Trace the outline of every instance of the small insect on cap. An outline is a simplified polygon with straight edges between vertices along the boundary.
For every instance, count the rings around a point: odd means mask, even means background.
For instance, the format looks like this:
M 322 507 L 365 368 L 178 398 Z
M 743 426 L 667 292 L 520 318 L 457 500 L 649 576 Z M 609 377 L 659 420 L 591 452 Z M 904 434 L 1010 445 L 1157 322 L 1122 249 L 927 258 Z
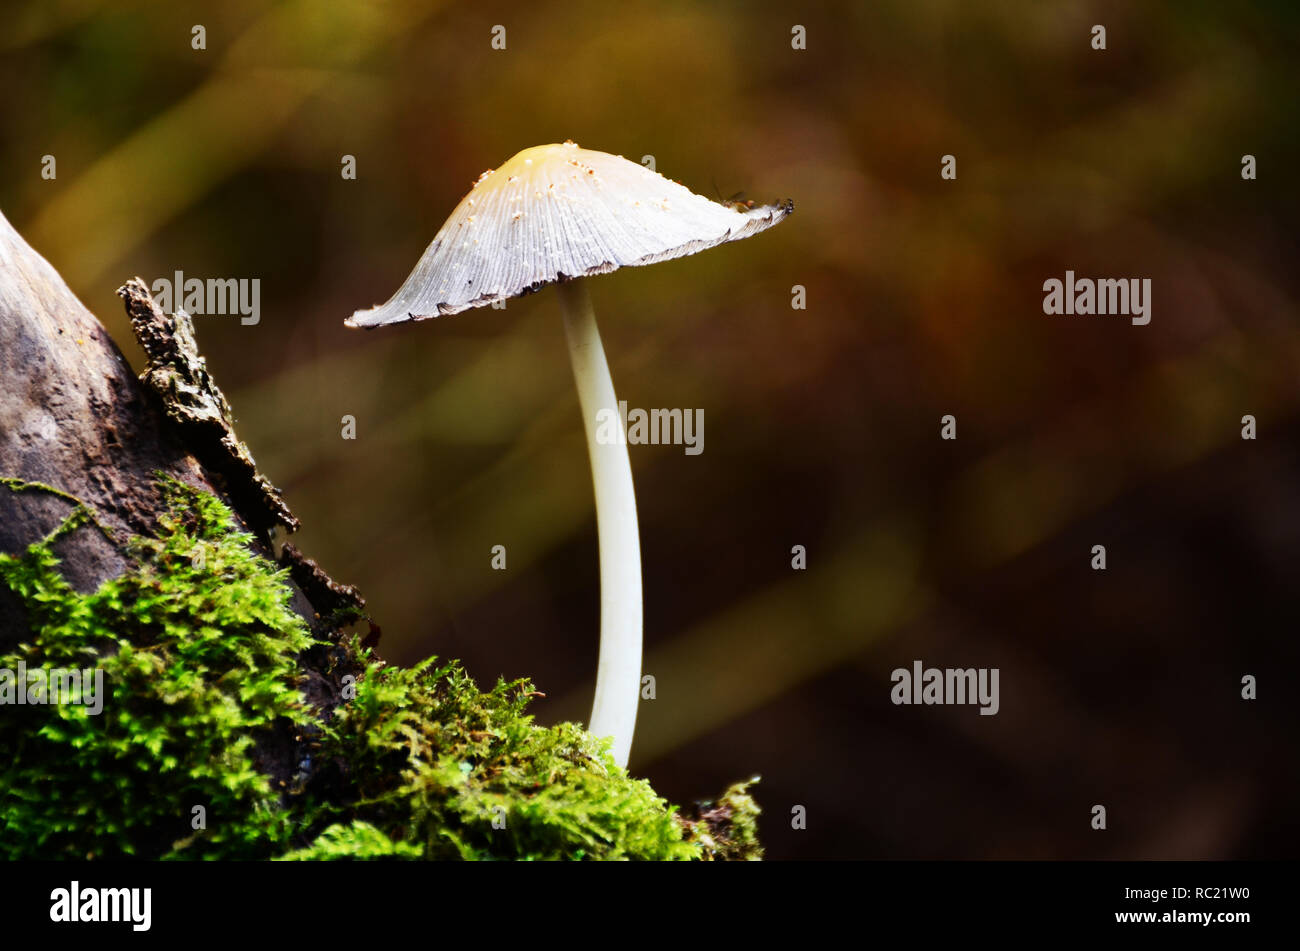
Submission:
M 793 202 L 742 209 L 714 202 L 638 164 L 607 153 L 583 149 L 571 142 L 526 148 L 494 171 L 485 172 L 443 225 L 402 287 L 385 305 L 354 313 L 346 325 L 366 328 L 457 313 L 532 292 L 548 284 L 684 256 L 721 244 L 749 237 L 775 225 L 793 211 Z

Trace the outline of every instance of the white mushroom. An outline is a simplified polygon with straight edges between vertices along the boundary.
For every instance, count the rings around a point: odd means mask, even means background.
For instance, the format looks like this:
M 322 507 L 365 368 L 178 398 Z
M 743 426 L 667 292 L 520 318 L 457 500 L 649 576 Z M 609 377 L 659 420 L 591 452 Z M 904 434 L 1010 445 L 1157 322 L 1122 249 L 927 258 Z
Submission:
M 600 555 L 601 627 L 598 673 L 589 730 L 597 736 L 612 738 L 612 756 L 624 768 L 630 751 L 640 693 L 642 625 L 642 604 L 639 538 L 631 469 L 625 440 L 602 445 L 597 439 L 598 415 L 605 408 L 617 415 L 618 405 L 586 285 L 580 278 L 683 256 L 758 233 L 778 223 L 794 210 L 792 202 L 756 207 L 713 202 L 632 161 L 568 143 L 527 148 L 494 171 L 485 172 L 445 222 L 402 287 L 385 305 L 355 312 L 345 324 L 363 329 L 457 313 L 557 284 L 593 471 Z

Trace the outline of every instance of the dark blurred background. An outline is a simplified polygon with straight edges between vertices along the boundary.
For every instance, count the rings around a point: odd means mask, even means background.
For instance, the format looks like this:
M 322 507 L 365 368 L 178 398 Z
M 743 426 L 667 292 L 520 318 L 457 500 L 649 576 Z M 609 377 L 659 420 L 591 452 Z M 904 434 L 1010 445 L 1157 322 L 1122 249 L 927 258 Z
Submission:
M 451 318 L 366 333 L 344 329 L 345 316 L 389 298 L 476 176 L 526 146 L 566 140 L 640 160 L 710 198 L 795 199 L 797 214 L 770 233 L 686 259 L 597 278 L 590 284 L 619 396 L 635 407 L 703 408 L 706 448 L 631 447 L 642 529 L 647 670 L 659 696 L 643 704 L 630 768 L 682 803 L 756 773 L 770 858 L 1220 858 L 1295 855 L 1297 567 L 1300 563 L 1300 340 L 1296 262 L 1300 6 L 1293 4 L 1038 2 L 714 3 L 165 2 L 60 0 L 6 5 L 0 64 L 0 208 L 141 363 L 114 289 L 130 277 L 260 278 L 262 322 L 197 317 L 199 341 L 256 458 L 305 523 L 296 544 L 367 595 L 390 661 L 459 656 L 480 681 L 530 676 L 548 696 L 534 707 L 540 722 L 587 717 L 597 658 L 598 567 L 590 471 L 556 298 L 551 291 Z M 1152 322 L 1044 316 L 1042 282 L 1070 270 L 1088 277 L 1151 277 Z M 933 667 L 1000 667 L 1001 712 L 890 704 L 890 671 L 918 659 Z M 1241 180 L 1241 155 L 1257 156 L 1258 181 Z M 1244 674 L 1259 678 L 1259 700 L 1239 698 Z M 1107 546 L 1108 570 L 1090 570 L 1092 545 Z M 1108 807 L 1107 831 L 1090 829 L 1092 805 Z M 808 570 L 791 570 L 791 546 L 807 546 Z M 940 180 L 942 155 L 957 156 L 957 180 Z M 942 415 L 956 416 L 958 439 L 939 439 Z M 495 544 L 507 546 L 508 571 L 490 570 Z M 1107 27 L 1107 50 L 1090 48 L 1092 24 Z M 1242 415 L 1257 417 L 1258 440 L 1241 439 Z M 794 804 L 807 807 L 807 830 L 789 827 Z M 57 157 L 57 180 L 40 178 L 44 154 Z M 794 284 L 807 287 L 807 310 L 791 310 Z M 355 442 L 340 438 L 344 414 L 357 418 Z M 191 49 L 192 25 L 205 26 L 207 50 Z M 807 50 L 791 49 L 793 25 L 807 28 Z M 346 154 L 357 157 L 357 181 L 340 177 Z M 495 24 L 508 29 L 504 52 L 489 45 Z

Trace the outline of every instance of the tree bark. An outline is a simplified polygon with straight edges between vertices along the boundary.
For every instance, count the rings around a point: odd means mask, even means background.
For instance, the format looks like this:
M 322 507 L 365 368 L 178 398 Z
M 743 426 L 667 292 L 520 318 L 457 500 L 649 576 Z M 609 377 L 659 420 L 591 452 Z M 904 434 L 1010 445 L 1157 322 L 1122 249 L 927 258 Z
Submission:
M 0 214 L 0 480 L 0 552 L 13 553 L 43 539 L 64 520 L 79 500 L 93 510 L 105 530 L 89 524 L 62 538 L 55 547 L 65 579 L 78 591 L 88 591 L 126 570 L 125 542 L 131 534 L 152 534 L 161 502 L 157 486 L 160 475 L 173 477 L 226 500 L 265 558 L 274 558 L 271 533 L 277 526 L 293 532 L 299 524 L 274 487 L 258 473 L 250 453 L 234 434 L 229 406 L 199 356 L 187 314 L 163 314 L 138 278 L 118 289 L 149 363 L 139 380 L 112 339 L 56 272 Z M 353 588 L 337 584 L 291 545 L 285 545 L 278 561 L 290 569 L 295 609 L 319 635 L 323 621 L 345 605 L 360 608 L 364 602 Z M 28 627 L 20 607 L 8 592 L 0 590 L 0 650 L 10 649 Z M 307 670 L 306 698 L 317 705 L 332 706 L 331 686 L 313 670 Z M 34 483 L 46 488 L 19 490 L 20 485 Z
M 48 485 L 85 501 L 119 536 L 150 531 L 156 510 L 155 473 L 162 472 L 212 492 L 216 489 L 196 460 L 163 425 L 163 415 L 133 375 L 123 355 L 96 318 L 82 305 L 52 266 L 23 240 L 0 214 L 0 476 Z M 47 492 L 0 491 L 0 551 L 15 552 L 47 536 L 70 512 L 70 502 Z M 127 567 L 122 550 L 89 525 L 58 543 L 65 577 L 78 591 L 90 590 Z M 13 600 L 0 601 L 0 648 L 9 646 L 23 627 Z

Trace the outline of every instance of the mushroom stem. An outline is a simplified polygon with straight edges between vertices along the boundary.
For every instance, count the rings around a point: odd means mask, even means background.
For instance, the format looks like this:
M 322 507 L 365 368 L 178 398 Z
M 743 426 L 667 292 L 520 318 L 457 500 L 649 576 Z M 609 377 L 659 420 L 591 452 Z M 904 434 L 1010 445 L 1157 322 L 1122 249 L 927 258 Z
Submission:
M 601 628 L 599 658 L 594 701 L 588 730 L 599 737 L 613 737 L 612 756 L 620 768 L 627 765 L 639 703 L 642 647 L 642 599 L 638 525 L 630 461 L 614 389 L 585 280 L 575 279 L 558 284 L 570 356 L 584 422 L 593 476 L 598 532 L 601 588 Z M 616 439 L 602 442 L 598 435 L 603 410 L 608 410 L 618 422 Z

